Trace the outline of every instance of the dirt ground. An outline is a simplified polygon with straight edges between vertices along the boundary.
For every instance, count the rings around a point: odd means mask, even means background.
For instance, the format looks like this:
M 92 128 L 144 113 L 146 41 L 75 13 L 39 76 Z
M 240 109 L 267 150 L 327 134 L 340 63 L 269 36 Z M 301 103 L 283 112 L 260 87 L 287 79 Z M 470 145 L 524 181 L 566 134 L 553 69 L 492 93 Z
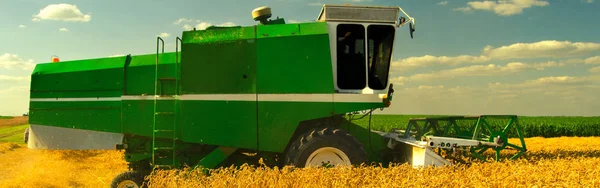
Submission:
M 20 125 L 28 124 L 28 116 L 16 116 L 16 117 L 9 119 L 0 119 L 0 128 L 4 127 Z

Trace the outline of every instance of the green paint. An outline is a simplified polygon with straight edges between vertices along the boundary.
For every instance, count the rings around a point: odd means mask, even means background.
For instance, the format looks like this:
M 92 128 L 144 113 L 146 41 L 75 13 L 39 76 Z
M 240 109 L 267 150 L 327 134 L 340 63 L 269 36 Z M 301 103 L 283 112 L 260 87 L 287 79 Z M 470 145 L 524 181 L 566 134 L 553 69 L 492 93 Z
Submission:
M 232 93 L 255 93 L 256 89 L 256 41 L 253 39 L 243 40 L 225 41 L 217 43 L 201 43 L 183 44 L 182 54 L 181 75 L 181 94 Z M 216 54 L 224 54 L 222 55 L 214 55 Z
M 239 148 L 258 152 L 266 156 L 282 155 L 300 124 L 316 119 L 345 114 L 350 112 L 384 107 L 384 102 L 335 102 L 334 72 L 331 54 L 337 50 L 330 48 L 329 30 L 325 22 L 290 24 L 278 24 L 284 20 L 277 20 L 273 24 L 239 27 L 212 27 L 202 30 L 183 32 L 180 57 L 175 53 L 160 53 L 122 57 L 81 60 L 37 65 L 32 75 L 31 99 L 123 97 L 127 100 L 112 101 L 44 102 L 31 101 L 30 106 L 30 121 L 36 124 L 81 129 L 123 133 L 130 148 L 126 149 L 126 160 L 132 163 L 141 163 L 147 160 L 154 165 L 178 166 L 185 163 L 212 168 L 218 166 Z M 386 150 L 384 138 L 351 121 L 341 125 L 333 124 L 329 126 L 340 126 L 348 130 L 364 144 L 372 161 L 380 161 Z M 258 101 L 258 94 L 332 94 L 331 101 L 278 102 Z M 215 100 L 180 100 L 178 97 L 203 94 L 248 94 L 249 98 L 242 101 L 225 99 Z M 168 100 L 153 100 L 153 95 L 169 95 L 175 98 Z
M 334 93 L 331 59 L 328 36 L 325 32 L 324 34 L 281 37 L 262 38 L 258 40 L 258 66 L 257 70 L 258 76 L 258 93 Z M 259 33 L 263 27 L 277 27 L 278 25 L 267 26 L 259 27 Z M 299 49 L 298 46 L 304 46 Z
M 221 163 L 230 155 L 237 150 L 237 148 L 225 147 L 222 146 L 215 149 L 196 164 L 195 168 L 197 167 L 210 168 L 214 168 L 218 166 Z
M 481 154 L 489 149 L 494 150 L 495 154 L 494 159 L 500 161 L 500 152 L 508 147 L 518 151 L 509 158 L 514 159 L 526 153 L 526 146 L 520 126 L 516 115 L 482 115 L 480 116 L 455 116 L 445 117 L 423 118 L 410 119 L 406 131 L 405 138 L 412 137 L 419 139 L 423 136 L 436 136 L 456 138 L 469 139 L 493 143 L 497 136 L 502 141 L 502 145 L 497 147 L 492 147 L 483 145 L 471 149 L 471 156 L 487 162 L 486 157 Z M 511 131 L 516 131 L 520 146 L 508 142 L 509 135 L 507 134 Z M 409 134 L 410 130 L 416 131 L 414 135 Z
M 122 133 L 121 124 L 121 114 L 120 101 L 97 101 L 93 102 L 31 102 L 31 106 L 29 118 L 29 123 L 32 124 L 45 125 L 68 128 L 91 130 L 119 133 Z
M 152 137 L 153 110 L 153 105 L 154 105 L 152 100 L 124 100 L 122 103 L 122 125 L 123 133 L 128 134 L 135 134 L 141 136 Z
M 230 101 L 181 101 L 181 125 L 182 141 L 202 144 L 226 146 L 240 148 L 257 149 L 256 114 L 256 102 Z
M 255 26 L 250 26 L 248 27 L 224 27 L 204 30 L 190 31 L 184 31 L 182 35 L 182 50 L 186 49 L 186 44 L 211 43 L 219 43 L 227 41 L 234 41 L 251 39 L 255 39 Z
M 303 121 L 331 116 L 332 108 L 332 103 L 318 102 L 259 102 L 258 106 L 259 114 L 258 121 L 259 149 L 262 151 L 283 152 L 299 124 Z

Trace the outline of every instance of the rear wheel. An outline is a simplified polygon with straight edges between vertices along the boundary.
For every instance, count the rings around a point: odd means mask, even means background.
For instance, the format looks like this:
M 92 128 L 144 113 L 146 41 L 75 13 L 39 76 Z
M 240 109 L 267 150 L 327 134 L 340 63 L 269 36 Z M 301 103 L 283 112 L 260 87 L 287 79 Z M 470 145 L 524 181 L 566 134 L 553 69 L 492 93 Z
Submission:
M 286 165 L 292 165 L 298 167 L 306 167 L 327 166 L 325 167 L 359 165 L 366 162 L 367 158 L 367 154 L 364 149 L 361 143 L 345 131 L 340 129 L 333 128 L 327 127 L 329 128 L 315 128 L 300 136 L 293 142 L 287 152 L 285 161 Z
M 24 143 L 28 143 L 29 137 L 29 127 L 27 128 L 26 129 L 24 133 Z
M 113 180 L 111 184 L 111 188 L 141 188 L 144 182 L 144 178 L 145 174 L 138 171 L 126 171 L 116 176 Z

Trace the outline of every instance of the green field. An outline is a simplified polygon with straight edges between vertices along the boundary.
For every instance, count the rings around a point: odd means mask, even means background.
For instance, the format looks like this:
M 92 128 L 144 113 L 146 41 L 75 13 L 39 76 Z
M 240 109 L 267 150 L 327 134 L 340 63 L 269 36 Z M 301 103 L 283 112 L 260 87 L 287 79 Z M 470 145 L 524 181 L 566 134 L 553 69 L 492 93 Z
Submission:
M 27 124 L 25 125 L 13 126 L 0 128 L 0 142 L 6 142 L 23 143 L 24 139 L 24 133 L 25 129 L 30 126 Z
M 572 136 L 600 136 L 600 116 L 594 117 L 579 117 L 557 116 L 550 116 L 546 117 L 540 116 L 537 117 L 521 116 L 519 118 L 519 123 L 521 126 L 525 137 L 549 137 Z M 405 129 L 410 118 L 431 117 L 439 117 L 441 116 L 427 115 L 373 115 L 371 118 L 371 130 L 388 131 L 393 128 Z M 0 142 L 8 142 L 23 143 L 23 134 L 28 125 L 21 125 L 17 126 L 5 127 L 0 128 Z M 361 119 L 354 120 L 352 121 L 367 128 L 368 125 L 369 115 Z M 0 119 L 7 119 L 13 117 L 0 116 Z M 355 117 L 360 117 L 360 115 L 356 115 Z
M 600 116 L 590 117 L 549 116 L 537 116 L 533 117 L 527 116 L 519 116 L 518 120 L 525 137 L 549 137 L 572 136 L 600 136 Z M 405 129 L 408 123 L 410 118 L 433 117 L 439 117 L 441 116 L 427 115 L 373 115 L 371 118 L 371 130 L 388 131 L 393 128 Z M 365 127 L 368 126 L 369 115 L 364 118 L 352 121 Z M 361 115 L 355 115 L 356 119 Z
M 0 116 L 0 119 L 11 119 L 14 117 L 10 116 Z

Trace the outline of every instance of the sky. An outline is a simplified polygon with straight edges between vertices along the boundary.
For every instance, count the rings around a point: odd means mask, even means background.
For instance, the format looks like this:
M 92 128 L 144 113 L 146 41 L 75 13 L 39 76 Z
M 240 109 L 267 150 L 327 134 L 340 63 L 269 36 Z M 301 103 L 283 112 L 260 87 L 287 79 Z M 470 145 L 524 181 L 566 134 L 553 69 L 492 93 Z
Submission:
M 395 87 L 394 101 L 390 108 L 378 113 L 404 114 L 441 114 L 446 115 L 513 114 L 527 116 L 600 116 L 600 24 L 596 23 L 600 16 L 600 2 L 596 0 L 500 0 L 487 1 L 393 0 L 276 0 L 242 1 L 227 0 L 211 1 L 151 1 L 128 0 L 86 1 L 22 0 L 18 1 L 0 1 L 0 111 L 0 115 L 20 115 L 27 112 L 30 74 L 36 64 L 49 62 L 54 54 L 63 61 L 133 54 L 131 55 L 155 53 L 156 35 L 165 39 L 167 51 L 175 51 L 175 37 L 181 37 L 182 31 L 193 28 L 202 29 L 212 25 L 256 25 L 251 16 L 252 9 L 262 6 L 270 6 L 274 17 L 283 17 L 289 22 L 315 21 L 323 4 L 338 4 L 400 6 L 412 17 L 416 18 L 416 31 L 412 40 L 406 26 L 398 30 L 391 69 L 391 80 Z

